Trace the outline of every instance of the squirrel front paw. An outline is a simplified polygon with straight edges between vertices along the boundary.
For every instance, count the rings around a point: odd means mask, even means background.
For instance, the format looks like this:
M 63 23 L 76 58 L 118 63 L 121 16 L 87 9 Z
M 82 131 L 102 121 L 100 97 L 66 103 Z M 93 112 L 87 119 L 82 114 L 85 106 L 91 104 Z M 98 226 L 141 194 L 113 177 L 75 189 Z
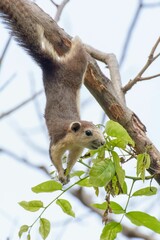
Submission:
M 64 185 L 68 183 L 70 180 L 70 179 L 69 175 L 65 175 L 66 171 L 65 169 L 63 172 L 64 173 L 59 173 L 59 177 L 58 178 L 60 182 Z

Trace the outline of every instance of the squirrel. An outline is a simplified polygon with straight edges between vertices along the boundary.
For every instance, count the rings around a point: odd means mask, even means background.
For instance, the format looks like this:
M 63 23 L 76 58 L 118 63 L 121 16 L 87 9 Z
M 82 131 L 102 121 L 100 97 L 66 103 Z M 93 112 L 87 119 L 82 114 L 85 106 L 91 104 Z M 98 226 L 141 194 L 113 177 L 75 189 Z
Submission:
M 58 172 L 59 181 L 63 184 L 67 184 L 69 181 L 69 175 L 75 163 L 82 153 L 84 148 L 92 149 L 96 149 L 105 144 L 105 139 L 100 129 L 91 122 L 80 120 L 80 89 L 83 82 L 87 66 L 87 55 L 81 41 L 78 37 L 73 38 L 71 42 L 71 48 L 67 53 L 61 56 L 56 52 L 52 43 L 48 40 L 43 23 L 43 17 L 41 20 L 38 13 L 36 14 L 35 9 L 38 11 L 42 10 L 35 4 L 26 0 L 0 0 L 0 15 L 7 23 L 16 39 L 29 53 L 41 67 L 43 74 L 43 80 L 46 98 L 45 117 L 47 127 L 50 138 L 50 143 L 49 152 L 51 160 Z M 63 169 L 62 158 L 66 151 L 68 151 L 67 166 L 66 170 Z

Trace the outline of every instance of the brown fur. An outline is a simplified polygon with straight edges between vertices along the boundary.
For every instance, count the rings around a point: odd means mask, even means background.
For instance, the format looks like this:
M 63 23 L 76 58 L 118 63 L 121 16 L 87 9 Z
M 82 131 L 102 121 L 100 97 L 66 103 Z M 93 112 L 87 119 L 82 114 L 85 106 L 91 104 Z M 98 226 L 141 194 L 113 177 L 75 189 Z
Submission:
M 46 96 L 46 104 L 45 115 L 46 123 L 51 140 L 50 145 L 50 154 L 52 161 L 58 172 L 60 181 L 65 184 L 69 181 L 69 174 L 73 166 L 81 154 L 84 148 L 94 149 L 99 147 L 104 144 L 104 137 L 98 128 L 90 122 L 80 120 L 79 99 L 79 93 L 83 80 L 87 66 L 87 56 L 79 38 L 76 38 L 72 40 L 70 51 L 63 56 L 60 57 L 56 52 L 52 42 L 48 40 L 53 33 L 54 32 L 50 32 L 52 28 L 45 28 L 45 22 L 48 21 L 48 24 L 54 24 L 53 20 L 46 14 L 43 15 L 43 19 L 41 19 L 41 14 L 42 10 L 36 5 L 26 0 L 0 0 L 0 9 L 1 15 L 8 24 L 19 43 L 22 45 L 37 62 L 41 66 L 43 73 L 43 79 Z M 64 171 L 61 160 L 67 149 L 69 151 L 67 163 L 67 169 Z

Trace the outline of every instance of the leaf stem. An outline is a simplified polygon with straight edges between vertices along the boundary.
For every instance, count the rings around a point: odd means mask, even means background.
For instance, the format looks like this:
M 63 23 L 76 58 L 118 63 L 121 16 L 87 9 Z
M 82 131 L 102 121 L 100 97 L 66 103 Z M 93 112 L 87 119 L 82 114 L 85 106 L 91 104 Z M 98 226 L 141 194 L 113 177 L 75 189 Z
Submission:
M 59 195 L 55 198 L 45 207 L 44 208 L 41 213 L 36 219 L 29 227 L 28 234 L 30 234 L 32 228 L 35 224 L 41 217 L 46 210 L 47 210 L 50 205 L 52 205 L 52 203 L 53 203 L 66 192 L 77 184 L 81 182 L 83 180 L 89 177 L 87 176 L 85 177 L 84 178 L 79 180 L 71 185 L 67 188 L 63 190 L 62 191 Z
M 135 181 L 139 181 L 143 179 L 139 177 L 127 176 L 128 175 L 124 176 L 129 179 L 131 179 Z M 147 176 L 146 175 L 145 180 L 150 180 L 155 176 L 153 175 L 149 175 L 151 176 Z
M 120 223 L 121 223 L 124 217 L 129 203 L 131 196 L 133 188 L 135 181 L 134 179 L 132 182 L 132 183 L 128 196 L 128 197 L 124 211 L 125 212 L 122 217 L 120 221 Z

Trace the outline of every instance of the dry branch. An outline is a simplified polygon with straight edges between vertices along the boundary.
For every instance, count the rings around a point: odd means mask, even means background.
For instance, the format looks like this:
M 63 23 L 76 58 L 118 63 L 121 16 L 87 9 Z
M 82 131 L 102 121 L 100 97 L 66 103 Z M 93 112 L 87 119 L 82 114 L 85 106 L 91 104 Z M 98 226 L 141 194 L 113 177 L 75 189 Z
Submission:
M 136 83 L 140 81 L 149 80 L 160 76 L 160 74 L 157 74 L 152 76 L 146 77 L 142 77 L 142 76 L 144 73 L 148 68 L 160 55 L 160 53 L 158 53 L 158 54 L 154 56 L 155 52 L 157 48 L 160 43 L 160 36 L 154 45 L 150 53 L 147 61 L 145 65 L 144 66 L 133 80 L 130 80 L 123 88 L 123 92 L 125 93 L 133 87 Z

